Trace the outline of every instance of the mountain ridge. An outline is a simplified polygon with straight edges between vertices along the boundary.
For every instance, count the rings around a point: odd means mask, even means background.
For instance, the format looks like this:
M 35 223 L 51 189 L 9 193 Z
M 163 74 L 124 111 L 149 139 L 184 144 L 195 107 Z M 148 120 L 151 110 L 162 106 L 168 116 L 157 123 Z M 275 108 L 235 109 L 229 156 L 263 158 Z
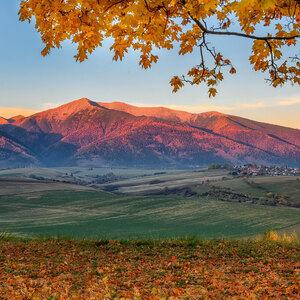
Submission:
M 19 142 L 20 146 L 28 149 L 30 158 L 28 164 L 36 163 L 44 166 L 61 165 L 87 165 L 164 167 L 190 167 L 202 166 L 217 162 L 226 162 L 237 164 L 253 162 L 268 164 L 277 164 L 300 165 L 300 130 L 251 120 L 232 115 L 212 111 L 198 114 L 175 110 L 163 107 L 139 107 L 120 102 L 105 103 L 92 101 L 86 98 L 82 98 L 51 109 L 37 113 L 27 117 L 19 116 L 9 119 L 0 118 L 0 130 Z M 2 142 L 0 147 L 3 152 L 8 144 Z M 11 157 L 10 161 L 19 161 L 13 159 L 14 153 L 10 152 Z M 27 159 L 22 159 L 22 164 Z

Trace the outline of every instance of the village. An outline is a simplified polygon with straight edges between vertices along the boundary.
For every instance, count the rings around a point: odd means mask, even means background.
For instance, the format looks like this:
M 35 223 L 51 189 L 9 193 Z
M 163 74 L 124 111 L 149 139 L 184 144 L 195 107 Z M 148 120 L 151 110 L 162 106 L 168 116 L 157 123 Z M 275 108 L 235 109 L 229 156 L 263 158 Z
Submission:
M 265 175 L 272 176 L 300 176 L 300 168 L 293 168 L 285 166 L 263 166 L 265 165 L 258 166 L 255 164 L 245 164 L 247 165 L 238 166 L 234 166 L 232 171 L 231 174 L 237 176 L 261 176 Z

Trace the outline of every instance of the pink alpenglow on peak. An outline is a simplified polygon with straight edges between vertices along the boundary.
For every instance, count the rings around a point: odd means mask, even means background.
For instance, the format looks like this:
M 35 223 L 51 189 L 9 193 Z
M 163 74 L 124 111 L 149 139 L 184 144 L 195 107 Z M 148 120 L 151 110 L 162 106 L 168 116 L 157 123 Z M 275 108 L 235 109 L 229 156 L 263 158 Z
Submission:
M 9 124 L 10 122 L 6 119 L 2 117 L 0 117 L 0 125 L 3 124 Z
M 10 120 L 17 121 L 18 121 L 25 118 L 26 117 L 22 115 L 19 115 L 15 116 L 11 118 L 10 119 Z

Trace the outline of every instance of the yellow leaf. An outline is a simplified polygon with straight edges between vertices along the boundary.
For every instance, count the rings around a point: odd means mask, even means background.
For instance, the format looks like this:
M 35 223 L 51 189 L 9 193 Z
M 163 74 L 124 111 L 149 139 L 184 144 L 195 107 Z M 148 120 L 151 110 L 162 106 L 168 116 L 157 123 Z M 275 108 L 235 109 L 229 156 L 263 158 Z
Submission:
M 215 97 L 215 96 L 217 92 L 215 88 L 209 88 L 209 92 L 208 90 L 209 93 L 209 97 Z

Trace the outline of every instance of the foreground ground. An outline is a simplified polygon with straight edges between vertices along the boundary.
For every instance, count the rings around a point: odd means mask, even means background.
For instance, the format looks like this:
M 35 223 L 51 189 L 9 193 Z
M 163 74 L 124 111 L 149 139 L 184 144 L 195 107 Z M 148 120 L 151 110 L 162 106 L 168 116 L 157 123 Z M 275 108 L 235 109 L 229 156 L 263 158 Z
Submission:
M 132 299 L 213 299 L 231 298 L 242 299 L 271 299 L 280 298 L 299 299 L 299 284 L 300 256 L 299 239 L 291 242 L 272 242 L 267 240 L 255 241 L 221 240 L 203 241 L 194 239 L 161 241 L 149 240 L 138 241 L 130 240 L 116 241 L 100 240 L 96 241 L 88 240 L 80 241 L 68 240 L 42 239 L 24 240 L 8 238 L 4 234 L 0 240 L 0 299 L 111 299 L 115 298 Z

